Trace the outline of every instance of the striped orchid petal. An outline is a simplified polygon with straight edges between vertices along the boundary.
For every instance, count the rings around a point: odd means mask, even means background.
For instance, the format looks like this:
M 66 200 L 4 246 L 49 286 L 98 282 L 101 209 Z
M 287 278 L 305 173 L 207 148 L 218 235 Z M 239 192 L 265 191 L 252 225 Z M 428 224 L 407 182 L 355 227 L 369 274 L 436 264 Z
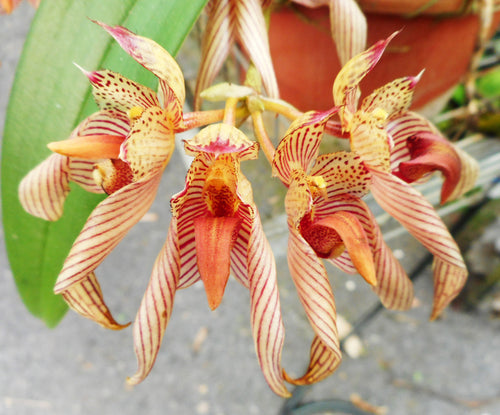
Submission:
M 145 180 L 129 184 L 111 195 L 97 206 L 89 217 L 83 229 L 75 241 L 71 250 L 58 277 L 54 290 L 56 294 L 67 290 L 71 285 L 76 284 L 87 278 L 123 238 L 133 225 L 137 223 L 148 210 L 154 199 L 161 175 L 156 175 Z
M 473 187 L 478 175 L 478 166 L 476 161 L 463 151 L 454 147 L 447 139 L 438 134 L 422 132 L 408 138 L 407 143 L 411 159 L 400 163 L 398 169 L 395 173 L 398 177 L 409 183 L 416 181 L 431 172 L 438 170 L 444 175 L 445 180 L 442 188 L 441 197 L 441 204 L 458 197 Z
M 324 379 L 336 371 L 341 361 L 341 355 L 339 351 L 333 350 L 324 344 L 319 336 L 315 336 L 312 342 L 310 350 L 310 360 L 308 368 L 305 374 L 298 378 L 290 377 L 285 371 L 284 375 L 287 382 L 297 385 L 306 385 L 318 382 Z
M 294 225 L 289 222 L 288 265 L 300 299 L 310 323 L 318 339 L 311 345 L 311 359 L 309 369 L 305 375 L 292 383 L 302 382 L 309 383 L 319 380 L 333 372 L 341 359 L 336 321 L 336 311 L 333 293 L 323 264 L 311 247 L 300 234 Z M 322 374 L 319 378 L 318 371 Z M 327 369 L 326 373 L 322 372 Z
M 246 216 L 251 226 L 246 255 L 246 263 L 249 284 L 251 307 L 251 323 L 257 356 L 265 378 L 272 390 L 277 394 L 284 397 L 291 396 L 284 384 L 283 371 L 281 365 L 281 356 L 284 340 L 284 330 L 280 307 L 275 260 L 270 246 L 264 234 L 260 218 L 255 205 L 246 207 L 247 212 Z
M 53 154 L 27 174 L 20 183 L 18 193 L 21 204 L 26 211 L 32 215 L 50 221 L 56 221 L 62 216 L 64 202 L 70 190 L 69 183 L 69 158 L 58 154 Z
M 126 115 L 131 108 L 136 107 L 147 108 L 159 105 L 158 99 L 155 92 L 147 87 L 128 79 L 120 74 L 107 70 L 88 72 L 82 70 L 92 84 L 94 100 L 101 110 L 108 110 L 121 111 Z
M 398 178 L 388 173 L 374 171 L 372 173 L 372 192 L 379 205 L 396 219 L 437 258 L 438 264 L 434 271 L 434 279 L 439 282 L 439 289 L 435 294 L 435 303 L 440 304 L 447 303 L 454 298 L 450 295 L 456 294 L 465 282 L 467 271 L 458 247 L 446 227 L 433 208 L 431 204 L 424 199 L 422 195 L 409 185 Z M 449 271 L 445 277 L 441 273 L 445 268 Z M 446 300 L 441 298 L 446 295 Z
M 209 3 L 210 7 L 209 16 L 205 33 L 203 38 L 201 63 L 198 72 L 195 90 L 195 109 L 199 110 L 201 103 L 200 93 L 204 90 L 209 87 L 212 82 L 221 68 L 226 58 L 235 39 L 235 16 L 232 12 L 232 7 L 231 0 L 214 0 Z
M 411 159 L 410 151 L 407 145 L 408 138 L 423 132 L 436 133 L 438 132 L 437 128 L 423 116 L 415 112 L 409 111 L 405 111 L 390 118 L 386 126 L 386 129 L 390 137 L 393 144 L 391 151 L 391 171 L 396 171 L 400 163 Z
M 433 264 L 434 278 L 434 301 L 430 319 L 433 320 L 439 317 L 445 307 L 458 295 L 465 284 L 467 277 L 467 269 L 456 267 L 440 259 L 439 257 L 435 257 Z
M 169 320 L 172 313 L 174 298 L 177 287 L 180 270 L 180 262 L 176 219 L 172 218 L 166 241 L 155 263 L 151 278 L 142 301 L 134 323 L 134 344 L 138 365 L 138 370 L 134 375 L 127 379 L 128 383 L 134 385 L 140 383 L 150 372 L 154 364 Z
M 184 79 L 180 67 L 171 55 L 157 43 L 150 39 L 137 35 L 125 28 L 120 26 L 111 27 L 101 22 L 96 22 L 108 32 L 120 45 L 126 52 L 140 64 L 157 76 L 160 80 L 159 93 L 160 104 L 165 105 L 166 101 L 163 95 L 166 90 L 171 89 L 181 108 L 185 100 L 185 92 Z
M 168 163 L 173 152 L 175 144 L 175 140 L 173 127 L 164 111 L 158 107 L 152 107 L 143 111 L 140 117 L 133 124 L 130 134 L 121 146 L 120 159 L 128 163 L 133 173 L 134 180 L 158 174 L 163 170 Z
M 101 289 L 95 274 L 92 271 L 86 278 L 82 279 L 79 283 L 72 285 L 65 290 L 61 292 L 62 295 L 67 304 L 75 311 L 81 315 L 94 321 L 108 329 L 119 330 L 129 326 L 130 323 L 123 325 L 116 322 L 110 312 L 104 301 Z
M 325 126 L 329 118 L 337 112 L 338 108 L 335 107 L 330 110 L 323 112 L 307 112 L 292 122 L 276 150 L 273 162 L 273 176 L 278 176 L 286 185 L 290 184 L 293 171 L 298 169 L 306 172 L 310 170 L 318 154 L 320 144 Z
M 351 58 L 365 50 L 367 38 L 367 25 L 366 18 L 355 0 L 330 0 L 330 18 L 332 35 L 336 46 L 339 59 L 342 65 L 346 64 Z
M 271 98 L 278 98 L 278 87 L 270 52 L 267 30 L 260 0 L 234 0 L 234 6 L 236 33 L 240 42 L 261 76 L 263 84 L 268 94 Z
M 333 350 L 338 350 L 338 335 L 336 323 L 336 311 L 333 293 L 323 264 L 314 251 L 294 226 L 289 226 L 290 232 L 288 246 L 288 263 L 293 280 L 297 288 L 300 300 L 306 312 L 308 318 L 315 332 L 325 345 Z

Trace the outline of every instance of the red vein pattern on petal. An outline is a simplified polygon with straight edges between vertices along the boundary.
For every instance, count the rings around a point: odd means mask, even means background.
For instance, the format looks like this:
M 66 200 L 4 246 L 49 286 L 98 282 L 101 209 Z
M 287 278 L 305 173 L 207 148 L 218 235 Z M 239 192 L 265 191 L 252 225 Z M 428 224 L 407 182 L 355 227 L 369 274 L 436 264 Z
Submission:
M 154 106 L 158 106 L 159 102 L 155 92 L 149 88 L 133 81 L 115 72 L 108 70 L 103 70 L 86 73 L 93 87 L 93 94 L 95 101 L 101 110 L 117 110 L 126 113 L 133 107 L 138 106 L 145 109 Z
M 126 234 L 142 217 L 148 210 L 154 199 L 162 175 L 155 175 L 146 180 L 129 184 L 108 197 L 97 206 L 89 217 L 84 227 L 74 243 L 59 275 L 54 288 L 56 294 L 68 289 L 73 284 L 77 284 L 96 268 L 123 238 Z
M 102 187 L 96 184 L 93 175 L 94 167 L 97 161 L 86 160 L 73 158 L 69 158 L 69 177 L 70 181 L 75 182 L 88 192 L 97 193 L 105 193 Z
M 333 107 L 331 110 L 323 112 L 307 112 L 292 122 L 277 148 L 274 156 L 272 168 L 273 172 L 273 176 L 278 176 L 286 185 L 290 184 L 293 171 L 299 169 L 307 173 L 311 168 L 318 154 L 319 148 L 325 125 L 329 118 L 339 110 Z
M 408 161 L 412 158 L 411 157 L 407 143 L 408 138 L 417 134 L 428 133 L 439 134 L 437 129 L 433 124 L 420 114 L 410 111 L 403 111 L 405 112 L 398 113 L 390 117 L 386 129 L 391 138 L 393 145 L 391 151 L 391 171 L 395 171 L 401 162 Z
M 184 103 L 185 97 L 185 88 L 183 75 L 179 66 L 175 60 L 166 50 L 153 40 L 137 35 L 125 28 L 120 26 L 111 27 L 101 22 L 96 22 L 108 32 L 120 45 L 124 50 L 127 53 L 139 63 L 158 77 L 160 82 L 164 82 L 173 90 L 175 95 L 180 103 Z
M 256 351 L 262 371 L 266 380 L 273 391 L 279 395 L 284 397 L 291 396 L 284 384 L 283 372 L 281 364 L 281 356 L 284 340 L 284 328 L 282 320 L 278 290 L 275 260 L 270 246 L 264 234 L 258 212 L 254 210 L 251 232 L 248 243 L 247 258 L 248 275 L 251 306 L 251 322 Z
M 69 158 L 58 154 L 52 154 L 45 160 L 32 170 L 24 177 L 19 186 L 18 192 L 21 204 L 26 211 L 32 215 L 50 221 L 56 221 L 62 216 L 64 202 L 70 190 L 69 183 Z
M 380 109 L 386 111 L 389 116 L 400 111 L 405 111 L 410 107 L 413 96 L 413 91 L 421 76 L 421 74 L 414 76 L 408 76 L 396 79 L 375 90 L 368 96 L 364 99 L 361 105 L 361 111 L 370 112 Z
M 179 249 L 176 230 L 177 226 L 175 217 L 173 218 L 170 225 L 166 241 L 156 260 L 149 283 L 143 298 L 133 326 L 135 352 L 138 362 L 138 370 L 134 375 L 127 379 L 128 383 L 133 385 L 142 381 L 150 372 L 154 364 L 173 308 L 174 300 L 180 269 Z
M 330 18 L 332 35 L 335 43 L 339 59 L 342 65 L 346 64 L 348 60 L 365 50 L 367 38 L 367 24 L 365 16 L 357 4 L 355 0 L 330 0 Z
M 324 344 L 318 336 L 315 336 L 312 342 L 310 350 L 310 361 L 309 366 L 305 374 L 299 378 L 294 379 L 285 372 L 284 375 L 286 381 L 296 385 L 305 385 L 315 383 L 320 381 L 332 374 L 338 367 L 341 361 L 340 351 L 330 349 L 329 347 Z
M 261 75 L 263 84 L 268 94 L 271 98 L 278 98 L 279 95 L 277 82 L 270 52 L 267 30 L 260 0 L 236 0 L 234 5 L 236 17 L 235 24 L 238 38 L 253 63 Z
M 153 107 L 145 110 L 139 119 L 134 123 L 130 133 L 126 140 L 121 146 L 120 157 L 123 161 L 127 162 L 132 170 L 133 174 L 135 180 L 157 174 L 165 168 L 171 158 L 175 145 L 175 140 L 173 126 L 163 110 L 158 107 Z
M 306 312 L 307 317 L 315 332 L 326 346 L 340 355 L 337 327 L 336 324 L 336 311 L 333 293 L 327 275 L 326 270 L 324 266 L 313 250 L 296 229 L 289 223 L 289 237 L 287 258 L 290 271 L 298 292 L 299 298 Z
M 327 199 L 332 199 L 339 195 L 347 193 L 354 196 L 361 197 L 368 193 L 371 179 L 370 174 L 357 154 L 350 152 L 339 151 L 335 153 L 320 155 L 317 159 L 310 175 L 321 176 L 327 183 Z M 321 210 L 321 203 L 315 203 L 318 215 Z
M 198 72 L 195 90 L 195 110 L 199 110 L 201 105 L 200 93 L 212 83 L 229 53 L 230 47 L 233 45 L 235 37 L 235 15 L 232 9 L 231 0 L 214 0 L 209 3 L 211 7 L 206 29 L 202 45 L 202 54 L 200 66 Z
M 113 109 L 105 109 L 97 112 L 91 115 L 84 120 L 74 129 L 69 138 L 74 138 L 79 136 L 96 135 L 109 135 L 120 136 L 124 138 L 130 133 L 130 120 L 127 114 L 121 110 Z
M 88 318 L 108 329 L 119 330 L 124 328 L 130 325 L 130 323 L 122 325 L 116 322 L 104 301 L 101 289 L 95 274 L 92 272 L 78 283 L 70 286 L 65 290 L 61 292 L 62 295 L 67 304 L 75 311 L 84 317 Z
M 464 194 L 473 188 L 475 184 L 479 174 L 479 165 L 477 161 L 464 151 L 454 146 L 454 149 L 460 161 L 461 166 L 460 173 L 460 177 L 454 188 L 452 192 L 447 196 L 446 201 L 451 201 L 456 199 Z
M 466 282 L 467 276 L 467 270 L 464 268 L 459 268 L 441 260 L 440 258 L 436 257 L 433 262 L 434 278 L 434 301 L 430 319 L 433 320 L 437 318 L 445 307 L 459 294 Z
M 393 175 L 372 170 L 372 192 L 375 198 L 382 208 L 397 220 L 435 256 L 455 267 L 465 269 L 465 264 L 456 243 L 430 203 L 417 191 L 409 185 Z
M 251 206 L 243 204 L 239 207 L 238 216 L 241 221 L 239 233 L 231 253 L 231 270 L 235 278 L 247 288 L 249 288 L 248 254 L 251 234 L 255 221 L 261 219 L 257 218 L 253 219 L 257 211 L 255 206 Z

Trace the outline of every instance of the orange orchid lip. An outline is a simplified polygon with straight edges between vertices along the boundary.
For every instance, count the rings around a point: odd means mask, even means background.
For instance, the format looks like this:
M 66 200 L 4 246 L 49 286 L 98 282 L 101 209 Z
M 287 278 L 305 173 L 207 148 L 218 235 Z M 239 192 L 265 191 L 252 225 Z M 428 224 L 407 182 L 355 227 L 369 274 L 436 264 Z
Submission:
M 119 157 L 120 147 L 124 140 L 124 136 L 104 135 L 87 135 L 60 141 L 52 142 L 47 145 L 50 150 L 56 153 L 69 157 L 94 160 L 97 159 L 116 159 Z

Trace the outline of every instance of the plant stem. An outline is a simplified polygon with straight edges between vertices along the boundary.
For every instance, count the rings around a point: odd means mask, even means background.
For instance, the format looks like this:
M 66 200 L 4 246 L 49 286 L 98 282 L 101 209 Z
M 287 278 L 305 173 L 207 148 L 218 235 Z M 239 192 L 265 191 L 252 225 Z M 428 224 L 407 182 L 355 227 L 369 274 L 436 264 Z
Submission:
M 264 122 L 261 111 L 255 111 L 251 113 L 253 124 L 255 136 L 256 136 L 268 161 L 272 165 L 275 149 L 269 137 L 265 128 Z
M 293 106 L 285 101 L 281 100 L 273 99 L 260 96 L 259 98 L 264 107 L 265 110 L 274 112 L 284 116 L 290 120 L 294 120 L 304 114 Z

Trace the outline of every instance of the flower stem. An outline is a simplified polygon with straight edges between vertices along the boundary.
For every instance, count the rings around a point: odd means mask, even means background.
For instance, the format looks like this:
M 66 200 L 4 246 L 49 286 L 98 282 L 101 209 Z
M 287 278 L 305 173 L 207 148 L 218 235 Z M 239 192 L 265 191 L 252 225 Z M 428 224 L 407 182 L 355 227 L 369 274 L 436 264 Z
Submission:
M 189 112 L 183 116 L 184 127 L 180 129 L 176 130 L 176 132 L 181 132 L 206 125 L 221 121 L 224 116 L 224 112 L 223 108 L 218 110 L 200 111 Z
M 240 98 L 228 98 L 225 105 L 223 122 L 230 125 L 234 126 L 236 122 L 236 107 L 238 103 L 239 99 Z
M 294 120 L 304 114 L 293 106 L 285 101 L 278 99 L 273 99 L 265 97 L 260 96 L 259 98 L 264 107 L 265 110 L 274 112 L 280 114 L 293 121 Z
M 254 132 L 263 151 L 267 159 L 271 165 L 273 161 L 275 149 L 269 137 L 265 128 L 264 122 L 261 111 L 254 111 L 251 115 L 252 117 Z

